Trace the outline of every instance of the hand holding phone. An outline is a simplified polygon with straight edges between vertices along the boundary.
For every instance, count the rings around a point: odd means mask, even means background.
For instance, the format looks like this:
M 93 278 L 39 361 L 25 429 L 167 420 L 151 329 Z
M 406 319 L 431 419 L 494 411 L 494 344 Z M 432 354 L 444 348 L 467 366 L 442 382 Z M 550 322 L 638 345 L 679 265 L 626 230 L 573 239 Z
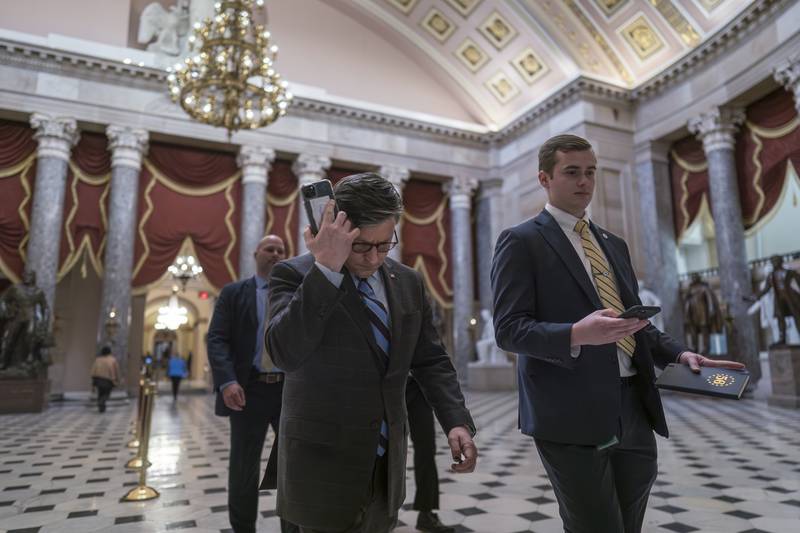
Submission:
M 657 306 L 634 305 L 621 313 L 617 318 L 627 319 L 630 318 L 635 318 L 641 320 L 646 320 L 657 314 L 661 311 L 661 308 Z
M 321 227 L 324 213 L 327 205 L 330 200 L 335 200 L 332 186 L 329 180 L 325 179 L 302 186 L 301 191 L 308 220 L 313 235 L 316 235 Z M 333 217 L 335 218 L 338 211 L 334 205 Z
M 308 249 L 314 257 L 315 261 L 334 272 L 339 272 L 352 252 L 352 243 L 360 233 L 360 229 L 353 227 L 345 212 L 339 211 L 334 218 L 335 205 L 333 200 L 328 199 L 318 226 L 319 230 L 317 234 L 313 236 L 310 224 L 304 231 L 304 238 Z

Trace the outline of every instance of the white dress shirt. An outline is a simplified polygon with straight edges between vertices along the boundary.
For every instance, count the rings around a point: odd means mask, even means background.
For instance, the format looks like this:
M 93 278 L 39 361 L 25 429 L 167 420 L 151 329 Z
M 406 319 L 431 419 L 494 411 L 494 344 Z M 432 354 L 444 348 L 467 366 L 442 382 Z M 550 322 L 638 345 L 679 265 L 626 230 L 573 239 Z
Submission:
M 581 261 L 593 286 L 597 289 L 595 280 L 591 272 L 591 265 L 589 259 L 587 258 L 581 242 L 581 236 L 574 229 L 575 226 L 579 219 L 573 215 L 552 205 L 547 202 L 545 208 L 554 218 L 572 245 Z M 619 366 L 620 376 L 625 377 L 635 375 L 637 372 L 631 360 L 630 356 L 617 346 L 617 354 Z M 605 258 L 613 274 L 613 268 L 604 253 L 602 248 L 597 241 L 593 233 L 590 231 L 590 238 L 593 243 L 599 252 Z M 580 347 L 573 347 L 571 355 L 576 358 L 580 355 Z M 589 222 L 588 217 L 584 214 L 583 220 Z

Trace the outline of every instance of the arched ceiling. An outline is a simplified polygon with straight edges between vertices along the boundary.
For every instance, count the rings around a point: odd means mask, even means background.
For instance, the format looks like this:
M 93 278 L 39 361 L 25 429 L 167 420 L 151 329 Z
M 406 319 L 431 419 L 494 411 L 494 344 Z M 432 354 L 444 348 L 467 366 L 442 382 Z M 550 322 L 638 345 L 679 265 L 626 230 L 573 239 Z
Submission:
M 351 17 L 400 44 L 418 62 L 439 71 L 432 73 L 460 94 L 455 97 L 468 101 L 473 113 L 491 126 L 502 127 L 579 75 L 585 75 L 626 88 L 633 88 L 657 74 L 705 41 L 752 2 L 742 0 L 322 0 L 329 6 Z

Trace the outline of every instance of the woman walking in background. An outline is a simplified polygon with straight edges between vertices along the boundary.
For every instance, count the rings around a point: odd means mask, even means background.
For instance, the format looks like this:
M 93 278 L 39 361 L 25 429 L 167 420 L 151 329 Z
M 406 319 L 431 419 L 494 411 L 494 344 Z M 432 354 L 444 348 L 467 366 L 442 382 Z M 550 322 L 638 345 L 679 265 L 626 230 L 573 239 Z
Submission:
M 168 361 L 168 375 L 172 381 L 173 400 L 176 401 L 180 385 L 182 379 L 188 376 L 186 361 L 176 353 L 172 353 Z
M 91 375 L 93 386 L 97 388 L 98 394 L 98 409 L 102 414 L 106 409 L 106 402 L 109 397 L 114 386 L 118 385 L 119 374 L 119 370 L 117 362 L 109 347 L 105 346 L 101 350 L 94 362 L 91 371 Z

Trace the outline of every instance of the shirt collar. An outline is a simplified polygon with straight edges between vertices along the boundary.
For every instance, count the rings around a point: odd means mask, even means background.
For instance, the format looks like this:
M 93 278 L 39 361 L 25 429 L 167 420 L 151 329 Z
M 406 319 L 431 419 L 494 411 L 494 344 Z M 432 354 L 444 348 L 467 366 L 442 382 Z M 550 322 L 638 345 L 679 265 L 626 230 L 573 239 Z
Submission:
M 553 205 L 548 202 L 545 206 L 545 208 L 553 217 L 562 229 L 568 236 L 573 231 L 578 220 L 585 220 L 589 225 L 591 223 L 586 213 L 580 219 L 569 213 Z
M 380 268 L 374 272 L 370 277 L 366 278 L 367 282 L 374 288 L 376 282 L 380 283 Z M 351 276 L 357 288 L 359 282 L 362 278 L 357 277 L 356 275 L 351 273 Z
M 257 289 L 266 289 L 268 286 L 268 280 L 264 278 L 263 278 L 256 274 L 254 277 Z

